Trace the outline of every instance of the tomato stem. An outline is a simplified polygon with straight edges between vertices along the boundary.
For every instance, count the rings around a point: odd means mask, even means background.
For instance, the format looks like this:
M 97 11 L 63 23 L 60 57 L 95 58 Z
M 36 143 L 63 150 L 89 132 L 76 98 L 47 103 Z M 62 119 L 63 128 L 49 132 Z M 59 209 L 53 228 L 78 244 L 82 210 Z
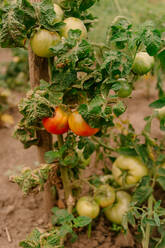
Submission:
M 92 222 L 90 222 L 88 226 L 88 238 L 91 238 L 92 226 Z
M 69 213 L 72 213 L 72 209 L 74 205 L 74 199 L 72 193 L 72 187 L 69 177 L 68 168 L 63 166 L 60 166 L 61 177 L 62 179 L 65 195 L 66 202 L 67 206 L 67 209 Z M 61 135 L 56 136 L 58 137 L 58 144 L 59 148 L 64 145 L 63 136 Z
M 142 242 L 143 248 L 149 248 L 150 238 L 151 227 L 149 223 L 146 225 L 146 230 L 144 238 Z M 148 200 L 148 206 L 149 212 L 148 217 L 150 218 L 152 217 L 153 205 L 154 200 L 153 195 L 151 195 Z
M 114 151 L 114 147 L 113 149 L 112 147 L 105 144 L 101 141 L 95 137 L 93 136 L 92 135 L 92 140 L 96 142 L 106 149 L 112 151 Z
M 116 8 L 121 15 L 121 13 L 122 11 L 119 3 L 118 0 L 114 0 L 114 5 L 115 3 Z

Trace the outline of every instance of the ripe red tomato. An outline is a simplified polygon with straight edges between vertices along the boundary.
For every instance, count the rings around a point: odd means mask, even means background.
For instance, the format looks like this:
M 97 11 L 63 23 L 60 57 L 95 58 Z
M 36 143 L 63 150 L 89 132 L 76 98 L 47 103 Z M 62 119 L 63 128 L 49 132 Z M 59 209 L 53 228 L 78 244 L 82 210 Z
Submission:
M 99 128 L 94 128 L 90 127 L 82 117 L 77 111 L 76 111 L 71 114 L 70 115 L 68 120 L 70 129 L 74 132 L 72 133 L 74 133 L 79 136 L 91 136 L 95 134 L 99 131 Z
M 56 107 L 55 112 L 53 117 L 45 118 L 42 120 L 43 124 L 43 125 L 48 132 L 54 134 L 59 135 L 67 132 L 69 128 L 68 121 L 69 114 L 68 113 L 63 111 L 64 110 L 59 107 Z
M 52 47 L 57 45 L 62 40 L 57 32 L 51 32 L 47 30 L 43 29 L 42 29 L 35 33 L 34 35 L 31 39 L 31 46 L 33 51 L 37 56 L 42 57 L 51 57 L 52 55 L 50 50 L 48 50 Z

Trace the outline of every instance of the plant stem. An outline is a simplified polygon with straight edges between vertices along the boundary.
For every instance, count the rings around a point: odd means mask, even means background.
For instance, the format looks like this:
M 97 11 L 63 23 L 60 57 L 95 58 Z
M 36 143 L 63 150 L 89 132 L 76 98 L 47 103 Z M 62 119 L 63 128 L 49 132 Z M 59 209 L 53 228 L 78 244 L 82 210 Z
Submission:
M 88 228 L 88 238 L 91 238 L 92 227 L 92 223 L 93 222 L 89 223 Z
M 114 151 L 114 147 L 113 149 L 112 147 L 105 144 L 96 138 L 97 137 L 92 136 L 92 140 L 96 142 L 106 149 L 112 151 Z
M 145 237 L 144 238 L 142 242 L 143 246 L 143 248 L 149 248 L 149 244 L 150 238 L 151 227 L 149 223 L 148 223 L 146 227 Z M 153 195 L 151 195 L 148 200 L 148 206 L 149 212 L 148 217 L 150 218 L 152 217 L 153 205 L 154 200 Z
M 61 177 L 62 179 L 65 195 L 65 197 L 67 205 L 67 209 L 69 213 L 72 213 L 72 209 L 74 205 L 74 199 L 72 193 L 72 187 L 69 177 L 68 168 L 63 166 L 60 166 Z M 62 135 L 58 135 L 57 138 L 58 136 L 58 144 L 59 148 L 64 144 L 63 137 Z
M 103 49 L 111 50 L 110 49 L 110 47 L 105 45 L 106 44 L 100 43 L 91 42 L 91 45 L 98 48 Z
M 114 0 L 114 5 L 115 3 L 116 8 L 121 15 L 122 10 L 121 12 L 121 9 L 120 5 L 118 1 L 118 0 Z

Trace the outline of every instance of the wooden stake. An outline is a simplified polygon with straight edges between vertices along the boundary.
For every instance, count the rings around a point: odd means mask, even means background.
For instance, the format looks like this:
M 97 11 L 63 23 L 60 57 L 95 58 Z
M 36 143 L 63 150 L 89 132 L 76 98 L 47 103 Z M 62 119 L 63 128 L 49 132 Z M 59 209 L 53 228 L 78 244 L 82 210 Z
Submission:
M 41 78 L 42 79 L 46 81 L 49 82 L 48 64 L 48 60 L 44 58 L 39 57 L 34 54 L 31 48 L 30 43 L 29 46 L 29 68 L 30 80 L 31 88 L 33 89 L 38 86 L 39 86 Z M 38 152 L 39 162 L 41 163 L 45 163 L 44 156 L 45 152 L 52 150 L 52 135 L 50 134 L 46 131 L 38 131 L 37 135 L 39 140 L 39 144 L 37 148 Z M 51 209 L 54 205 L 54 201 L 53 196 L 51 190 L 51 186 L 52 186 L 50 181 L 49 179 L 46 185 L 45 184 L 44 195 L 44 200 L 46 213 L 47 217 L 49 217 L 51 212 L 50 211 Z M 40 2 L 40 0 L 31 0 L 32 4 L 34 2 Z

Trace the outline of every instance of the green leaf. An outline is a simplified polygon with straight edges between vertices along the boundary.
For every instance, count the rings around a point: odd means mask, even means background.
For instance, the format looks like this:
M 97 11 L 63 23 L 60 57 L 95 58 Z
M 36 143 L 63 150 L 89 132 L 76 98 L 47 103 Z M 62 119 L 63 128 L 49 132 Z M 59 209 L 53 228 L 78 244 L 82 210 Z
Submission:
M 165 175 L 163 176 L 156 177 L 158 178 L 155 180 L 159 183 L 163 190 L 165 190 Z M 164 168 L 164 170 L 165 170 L 165 169 Z
M 126 110 L 126 108 L 122 101 L 120 101 L 115 105 L 113 107 L 113 111 L 114 113 L 117 117 L 124 113 Z
M 121 17 L 121 18 L 116 19 L 113 23 L 110 28 L 111 34 L 110 32 L 110 37 L 109 42 L 115 42 L 117 48 L 120 49 L 124 49 L 129 40 L 130 38 L 131 40 L 131 29 L 132 25 L 131 24 L 125 17 Z
M 88 9 L 92 6 L 94 5 L 97 0 L 82 0 L 79 8 L 81 10 L 79 11 L 84 11 Z
M 155 101 L 149 105 L 151 108 L 161 108 L 165 106 L 165 97 L 163 97 Z
M 45 153 L 44 158 L 47 164 L 48 163 L 52 163 L 57 160 L 60 159 L 61 155 L 60 155 L 59 151 L 49 151 Z
M 54 12 L 53 1 L 51 0 L 45 0 L 41 1 L 41 3 L 39 3 L 40 8 L 39 19 L 40 24 L 46 29 L 52 31 L 56 31 L 56 29 L 57 25 L 55 21 L 56 15 L 55 10 Z
M 140 205 L 145 202 L 152 193 L 153 191 L 152 187 L 150 185 L 150 177 L 148 176 L 146 176 L 142 178 L 141 182 L 137 188 L 136 189 L 133 195 L 133 201 L 137 202 L 138 205 Z
M 84 216 L 80 216 L 74 219 L 74 225 L 76 228 L 81 227 L 83 227 L 89 225 L 91 223 L 92 219 L 88 217 Z
M 135 150 L 136 149 L 132 149 L 128 147 L 120 147 L 117 151 L 119 154 L 131 156 L 137 156 L 137 154 Z
M 72 233 L 72 227 L 69 225 L 64 223 L 60 228 L 60 235 L 61 237 L 65 237 L 67 234 Z
M 56 207 L 54 207 L 53 209 L 52 207 L 53 217 L 53 224 L 55 224 L 62 225 L 67 223 L 71 223 L 72 220 L 73 222 L 74 217 L 73 215 L 68 213 L 68 211 L 64 209 L 60 209 Z

